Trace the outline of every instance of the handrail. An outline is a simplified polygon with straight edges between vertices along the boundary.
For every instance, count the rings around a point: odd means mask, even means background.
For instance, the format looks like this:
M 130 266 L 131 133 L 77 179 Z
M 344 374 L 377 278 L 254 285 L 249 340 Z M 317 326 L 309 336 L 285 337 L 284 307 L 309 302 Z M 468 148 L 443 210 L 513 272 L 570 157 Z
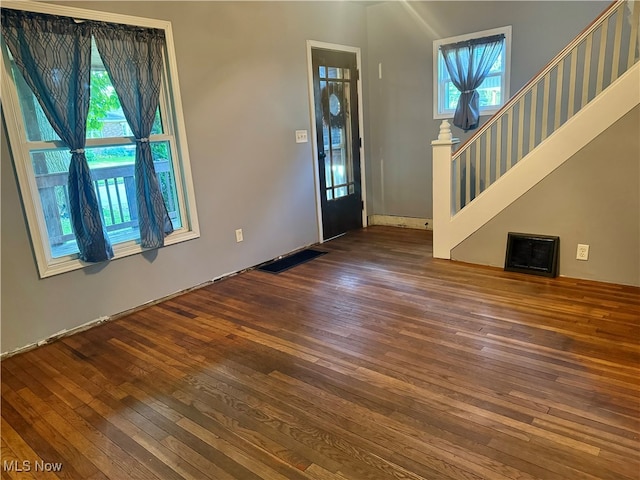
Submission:
M 134 177 L 134 163 L 129 164 L 100 167 L 91 169 L 91 175 L 92 181 L 96 181 L 115 178 L 130 177 Z M 36 175 L 36 183 L 39 189 L 46 187 L 59 186 L 66 185 L 68 176 L 68 172 L 59 172 L 40 174 Z M 156 174 L 170 171 L 168 159 L 154 162 L 154 167 Z
M 466 147 L 472 143 L 494 124 L 496 119 L 502 116 L 504 112 L 511 108 L 524 96 L 529 92 L 530 87 L 536 84 L 562 60 L 577 46 L 599 27 L 603 20 L 608 17 L 611 12 L 617 9 L 619 4 L 624 4 L 627 0 L 615 0 L 604 10 L 577 36 L 563 49 L 537 74 L 521 88 L 493 115 L 468 139 L 461 144 L 454 154 L 452 158 L 457 158 Z
M 640 20 L 640 2 L 626 4 L 628 0 L 615 0 L 587 27 L 565 47 L 533 78 L 469 139 L 450 156 L 452 172 L 452 212 L 457 213 L 484 191 L 543 142 L 639 60 L 637 45 Z
M 626 111 L 624 107 L 637 104 L 637 92 L 629 92 L 632 84 L 637 84 L 640 55 L 640 1 L 616 0 L 611 4 L 522 88 L 488 121 L 453 154 L 452 149 L 455 143 L 448 128 L 448 122 L 444 121 L 437 141 L 433 141 L 433 202 L 434 258 L 451 258 L 452 248 L 565 161 Z M 568 136 L 556 135 L 562 130 L 566 131 Z M 495 195 L 488 192 L 495 187 Z

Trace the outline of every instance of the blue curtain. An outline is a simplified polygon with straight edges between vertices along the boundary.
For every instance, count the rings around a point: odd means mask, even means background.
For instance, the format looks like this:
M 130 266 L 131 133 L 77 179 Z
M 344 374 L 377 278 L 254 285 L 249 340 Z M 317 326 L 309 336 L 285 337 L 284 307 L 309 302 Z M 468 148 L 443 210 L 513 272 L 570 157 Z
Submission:
M 6 9 L 2 9 L 2 33 L 16 65 L 36 97 L 52 127 L 71 152 L 68 181 L 69 205 L 71 223 L 78 245 L 80 259 L 89 262 L 100 262 L 113 258 L 113 251 L 102 221 L 101 211 L 92 182 L 90 171 L 84 151 L 90 90 L 91 25 L 84 23 L 76 23 L 70 18 Z
M 461 92 L 455 112 L 453 121 L 454 125 L 466 131 L 477 128 L 480 116 L 479 95 L 476 90 L 482 83 L 500 54 L 503 44 L 504 34 L 492 36 L 440 46 L 447 70 L 454 85 Z
M 128 123 L 136 139 L 135 175 L 141 245 L 146 248 L 157 248 L 163 246 L 165 236 L 171 233 L 173 229 L 155 171 L 149 140 L 159 102 L 162 74 L 165 39 L 163 30 L 141 28 L 114 24 L 96 24 L 94 28 L 94 36 L 98 50 L 118 96 Z

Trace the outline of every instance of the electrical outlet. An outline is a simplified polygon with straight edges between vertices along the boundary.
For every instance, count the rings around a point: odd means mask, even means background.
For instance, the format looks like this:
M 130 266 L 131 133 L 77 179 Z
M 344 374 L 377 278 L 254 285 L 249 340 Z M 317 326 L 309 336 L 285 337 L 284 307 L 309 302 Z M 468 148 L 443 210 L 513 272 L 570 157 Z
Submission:
M 579 260 L 587 261 L 589 256 L 589 245 L 583 244 L 578 244 L 577 249 L 576 259 Z
M 243 233 L 242 229 L 236 229 L 235 232 L 236 238 L 236 242 L 242 242 L 243 240 Z
M 296 139 L 296 143 L 305 143 L 308 141 L 307 130 L 296 130 L 295 133 Z

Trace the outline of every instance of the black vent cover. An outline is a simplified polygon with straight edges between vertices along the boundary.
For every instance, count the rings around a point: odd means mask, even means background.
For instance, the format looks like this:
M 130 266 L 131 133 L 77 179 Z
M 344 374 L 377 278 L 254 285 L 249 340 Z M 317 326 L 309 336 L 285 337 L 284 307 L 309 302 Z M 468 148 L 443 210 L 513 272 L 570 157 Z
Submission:
M 534 235 L 509 232 L 508 234 L 506 256 L 504 270 L 552 277 L 558 276 L 558 261 L 559 237 L 555 236 L 539 235 Z

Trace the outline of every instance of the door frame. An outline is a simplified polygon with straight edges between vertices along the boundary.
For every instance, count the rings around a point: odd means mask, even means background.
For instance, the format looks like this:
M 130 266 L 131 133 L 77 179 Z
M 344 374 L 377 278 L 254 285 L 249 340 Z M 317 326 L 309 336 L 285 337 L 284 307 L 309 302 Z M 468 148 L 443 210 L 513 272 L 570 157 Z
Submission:
M 311 143 L 314 168 L 314 176 L 316 199 L 316 212 L 318 228 L 318 235 L 319 243 L 323 243 L 323 223 L 322 218 L 321 195 L 318 150 L 315 134 L 317 126 L 315 112 L 315 103 L 313 79 L 312 49 L 322 49 L 348 53 L 355 53 L 357 68 L 359 72 L 357 83 L 358 121 L 360 138 L 362 142 L 360 148 L 360 168 L 361 196 L 363 204 L 362 215 L 362 223 L 363 227 L 367 227 L 367 205 L 365 163 L 365 150 L 363 112 L 363 95 L 362 82 L 363 74 L 361 66 L 361 48 L 312 40 L 307 40 L 308 87 L 311 128 L 312 133 L 309 137 Z

